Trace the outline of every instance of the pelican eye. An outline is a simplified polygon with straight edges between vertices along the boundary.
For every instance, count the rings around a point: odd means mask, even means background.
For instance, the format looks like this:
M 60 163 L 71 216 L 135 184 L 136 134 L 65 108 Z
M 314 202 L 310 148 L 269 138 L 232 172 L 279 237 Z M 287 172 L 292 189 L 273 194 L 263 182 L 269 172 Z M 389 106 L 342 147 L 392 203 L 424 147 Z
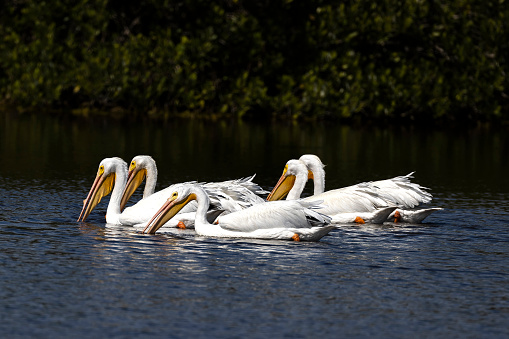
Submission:
M 176 192 L 175 191 L 172 195 L 172 198 L 173 200 L 177 198 L 178 197 L 178 193 Z
M 133 170 L 136 166 L 136 161 L 132 161 L 130 164 L 130 166 L 129 170 Z

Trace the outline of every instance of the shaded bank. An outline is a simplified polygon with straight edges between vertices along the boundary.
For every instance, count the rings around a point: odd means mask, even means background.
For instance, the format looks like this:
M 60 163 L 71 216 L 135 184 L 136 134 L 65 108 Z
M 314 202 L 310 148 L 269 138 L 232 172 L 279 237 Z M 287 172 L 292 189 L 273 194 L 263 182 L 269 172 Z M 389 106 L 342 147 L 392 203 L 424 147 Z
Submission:
M 302 118 L 364 121 L 368 120 L 403 119 L 410 122 L 437 121 L 509 121 L 507 20 L 509 9 L 503 2 L 449 1 L 420 2 L 387 0 L 375 3 L 371 1 L 337 2 L 329 1 L 284 3 L 264 1 L 254 3 L 189 0 L 166 3 L 147 1 L 134 4 L 102 0 L 60 1 L 52 2 L 6 1 L 0 7 L 0 102 L 23 110 L 37 108 L 74 110 L 75 114 L 103 111 L 111 115 L 123 114 L 157 118 L 172 116 L 275 118 L 284 120 Z

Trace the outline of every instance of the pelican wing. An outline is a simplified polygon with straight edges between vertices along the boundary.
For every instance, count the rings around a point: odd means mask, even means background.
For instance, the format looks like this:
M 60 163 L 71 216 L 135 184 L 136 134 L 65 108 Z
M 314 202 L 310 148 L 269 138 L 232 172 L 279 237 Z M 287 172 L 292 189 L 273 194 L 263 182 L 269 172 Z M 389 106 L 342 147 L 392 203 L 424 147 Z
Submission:
M 304 201 L 323 201 L 323 206 L 319 211 L 324 214 L 329 215 L 334 215 L 339 213 L 356 212 L 367 212 L 379 208 L 393 206 L 367 185 L 361 184 L 350 186 L 350 187 L 327 191 L 323 193 L 305 198 Z
M 221 209 L 228 213 L 239 211 L 250 207 L 257 204 L 264 203 L 265 200 L 258 196 L 257 194 L 264 194 L 268 193 L 252 181 L 255 175 L 254 176 L 221 182 L 204 183 L 200 183 L 200 185 L 206 192 L 210 199 L 211 206 L 218 209 Z
M 239 193 L 243 191 L 237 189 L 238 187 L 242 187 L 248 190 L 257 195 L 270 193 L 262 188 L 257 184 L 253 182 L 256 175 L 255 173 L 254 175 L 242 178 L 220 182 L 207 183 L 201 186 L 210 187 L 215 187 L 227 190 L 233 189 L 232 195 L 241 193 Z
M 402 208 L 413 208 L 421 204 L 428 203 L 432 200 L 432 195 L 428 192 L 429 188 L 424 187 L 409 180 L 413 178 L 413 172 L 407 175 L 395 177 L 391 179 L 369 182 L 369 184 L 376 188 Z
M 250 208 L 234 213 L 220 216 L 217 220 L 220 227 L 227 230 L 242 232 L 252 232 L 261 229 L 284 228 L 309 228 L 315 226 L 324 226 L 330 223 L 329 217 L 315 211 L 310 208 L 317 208 L 317 202 L 306 202 L 299 200 L 293 201 L 279 201 L 271 202 L 255 205 Z
M 238 203 L 238 208 L 243 209 L 251 206 L 265 201 L 263 199 L 257 195 L 270 193 L 264 190 L 258 185 L 252 181 L 256 175 L 252 176 L 233 180 L 224 181 L 222 182 L 200 183 L 200 184 L 211 198 L 215 196 L 219 198 L 225 195 L 229 196 L 234 201 Z

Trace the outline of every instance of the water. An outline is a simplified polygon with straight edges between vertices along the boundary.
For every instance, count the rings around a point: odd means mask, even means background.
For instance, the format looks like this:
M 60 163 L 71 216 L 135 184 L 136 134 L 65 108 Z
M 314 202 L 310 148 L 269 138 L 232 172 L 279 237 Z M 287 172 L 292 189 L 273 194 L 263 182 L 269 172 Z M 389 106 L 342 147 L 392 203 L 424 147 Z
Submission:
M 162 125 L 118 125 L 105 121 L 90 122 L 54 117 L 4 115 L 0 122 L 0 277 L 0 335 L 11 338 L 38 337 L 286 337 L 297 338 L 322 337 L 468 337 L 501 338 L 509 336 L 509 246 L 508 137 L 503 133 L 475 130 L 460 132 L 401 129 L 354 128 L 322 125 L 308 126 L 270 126 L 226 123 L 178 122 Z M 102 157 L 119 156 L 128 161 L 136 154 L 152 154 L 158 163 L 160 187 L 188 180 L 216 181 L 230 179 L 257 173 L 256 181 L 268 190 L 275 184 L 287 159 L 315 152 L 327 165 L 327 188 L 338 187 L 365 180 L 382 179 L 415 171 L 415 181 L 432 188 L 434 205 L 446 208 L 419 225 L 376 225 L 350 226 L 334 231 L 317 243 L 203 238 L 188 230 L 175 230 L 170 234 L 140 235 L 128 227 L 107 227 L 103 221 L 108 201 L 106 197 L 83 224 L 75 222 Z

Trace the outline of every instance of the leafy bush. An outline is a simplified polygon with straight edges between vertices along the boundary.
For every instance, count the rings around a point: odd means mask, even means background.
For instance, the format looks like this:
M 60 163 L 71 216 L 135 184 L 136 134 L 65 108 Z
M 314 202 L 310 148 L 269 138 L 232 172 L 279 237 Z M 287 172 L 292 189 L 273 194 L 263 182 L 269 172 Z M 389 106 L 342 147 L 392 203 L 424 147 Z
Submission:
M 353 1 L 318 1 L 312 2 L 284 1 L 231 2 L 195 0 L 185 1 L 146 1 L 135 3 L 101 0 L 58 0 L 51 2 L 10 0 L 0 6 L 0 100 L 6 105 L 14 105 L 22 109 L 39 108 L 122 111 L 135 115 L 161 117 L 177 114 L 193 116 L 221 117 L 228 116 L 260 118 L 321 118 L 375 120 L 402 118 L 410 120 L 509 121 L 508 80 L 508 30 L 509 8 L 503 0 L 487 2 L 461 0 L 428 2 L 411 0 Z

